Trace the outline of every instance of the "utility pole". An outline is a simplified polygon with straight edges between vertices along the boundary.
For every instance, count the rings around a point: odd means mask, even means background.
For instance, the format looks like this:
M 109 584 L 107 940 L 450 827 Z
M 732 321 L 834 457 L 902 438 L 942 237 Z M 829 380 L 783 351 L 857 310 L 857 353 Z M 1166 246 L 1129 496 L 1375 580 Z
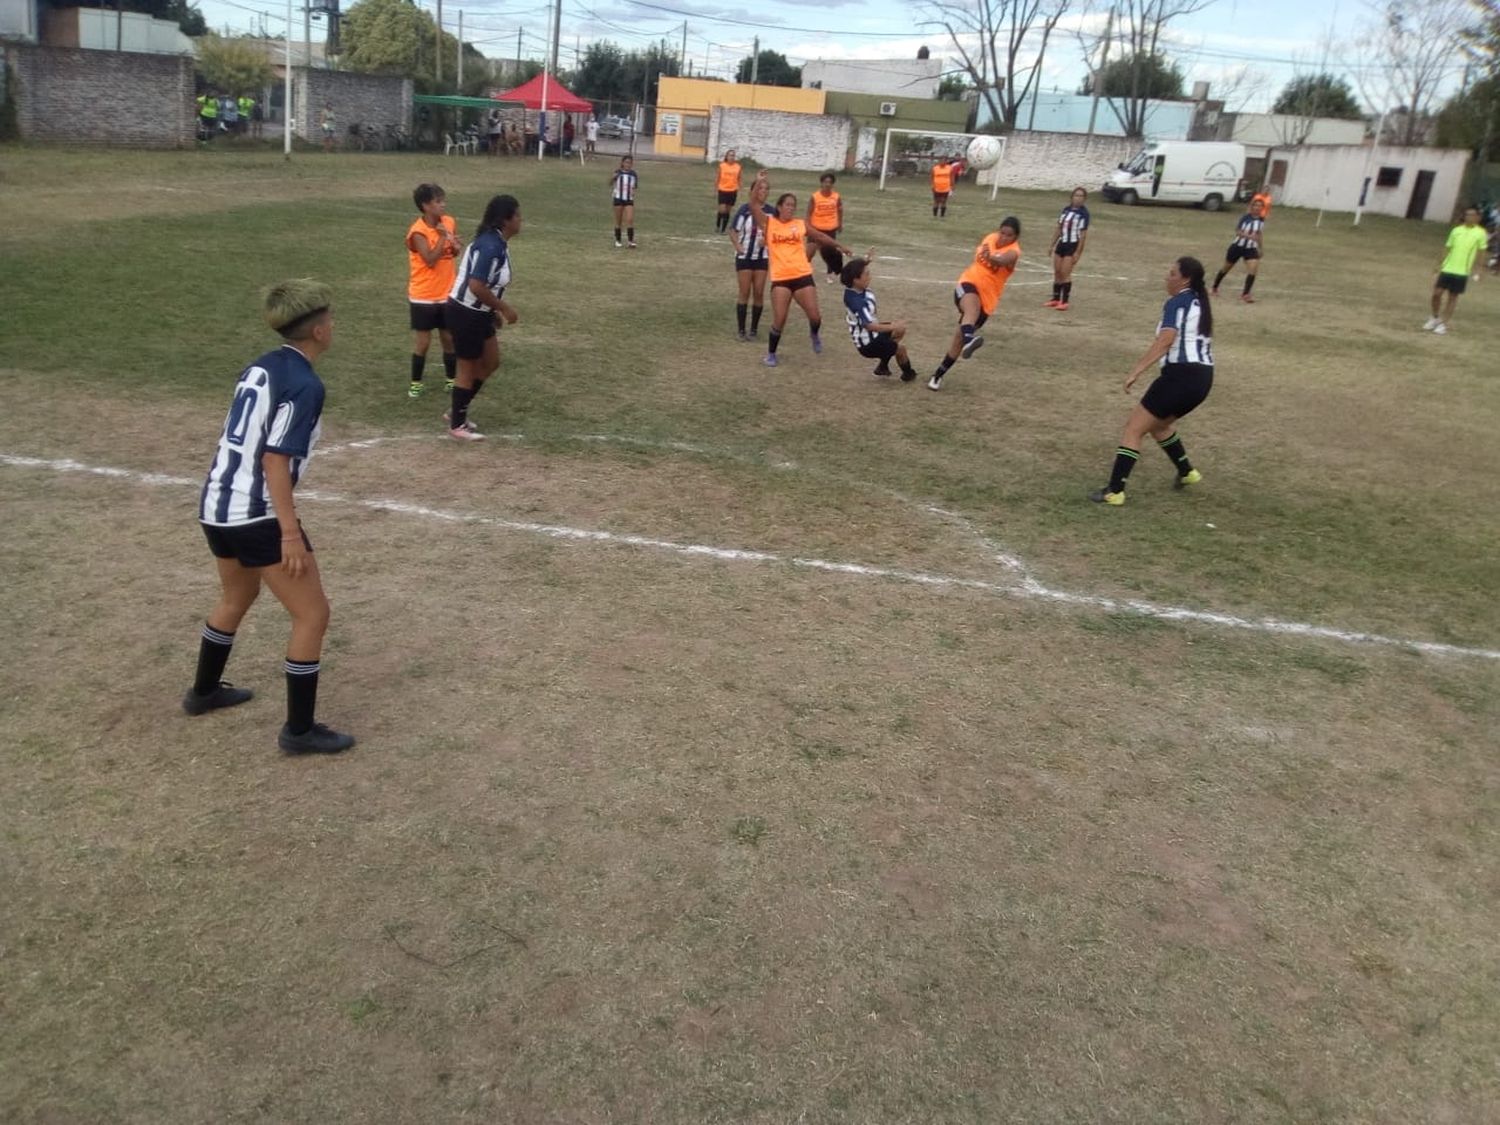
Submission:
M 688 23 L 685 19 L 683 24 L 681 58 L 679 70 L 679 75 L 686 74 L 688 65 L 687 58 L 687 45 Z
M 310 27 L 311 6 L 310 3 L 303 7 L 304 19 L 304 65 L 311 70 Z
M 750 76 L 750 84 L 753 86 L 757 84 L 758 80 L 759 46 L 759 40 L 757 35 L 753 41 L 752 65 Z
M 518 28 L 517 38 L 516 67 L 514 72 L 511 77 L 512 85 L 519 76 L 521 60 L 523 28 Z
M 436 0 L 436 34 L 435 67 L 435 77 L 436 85 L 440 90 L 442 83 L 442 44 L 441 40 L 443 23 L 442 10 L 442 0 Z
M 1115 9 L 1113 4 L 1109 11 L 1106 25 L 1103 48 L 1099 66 L 1093 73 L 1093 97 L 1087 133 L 1087 138 L 1093 138 L 1101 90 L 1104 69 L 1107 64 L 1109 49 L 1112 38 L 1112 31 Z
M 560 44 L 560 28 L 562 9 L 562 0 L 556 0 L 553 21 L 553 30 L 551 46 L 550 71 L 555 75 L 558 69 Z
M 456 68 L 457 78 L 457 87 L 456 92 L 461 94 L 464 80 L 463 19 L 463 12 L 461 9 L 458 14 L 458 43 Z

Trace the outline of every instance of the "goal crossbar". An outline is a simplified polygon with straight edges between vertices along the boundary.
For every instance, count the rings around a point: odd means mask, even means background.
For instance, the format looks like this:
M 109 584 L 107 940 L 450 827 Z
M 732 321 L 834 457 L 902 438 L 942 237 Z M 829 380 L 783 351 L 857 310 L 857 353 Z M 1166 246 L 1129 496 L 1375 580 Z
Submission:
M 880 178 L 878 190 L 884 191 L 890 168 L 890 154 L 892 135 L 931 138 L 956 139 L 964 142 L 964 147 L 957 155 L 961 157 L 966 154 L 967 143 L 982 134 L 894 128 L 886 129 L 882 155 Z M 995 200 L 998 192 L 998 176 L 992 175 L 990 199 Z M 1004 159 L 1007 138 L 1003 136 L 995 136 L 1001 146 L 1001 159 Z

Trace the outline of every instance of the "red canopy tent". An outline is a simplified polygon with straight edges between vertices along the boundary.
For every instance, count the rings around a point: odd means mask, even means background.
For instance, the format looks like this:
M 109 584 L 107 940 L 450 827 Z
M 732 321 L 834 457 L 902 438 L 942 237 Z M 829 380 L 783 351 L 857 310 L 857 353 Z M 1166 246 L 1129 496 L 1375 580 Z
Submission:
M 593 113 L 594 107 L 592 103 L 575 95 L 554 78 L 547 76 L 546 107 L 550 111 L 554 110 L 566 113 Z M 539 74 L 523 84 L 508 91 L 492 95 L 495 100 L 523 104 L 526 108 L 535 110 L 543 108 L 542 91 L 544 76 Z
M 543 73 L 512 89 L 491 95 L 497 101 L 522 104 L 526 109 L 542 111 L 539 115 L 539 126 L 544 113 L 556 111 L 566 114 L 580 113 L 592 113 L 594 109 L 592 103 L 575 95 L 553 77 Z M 559 137 L 552 137 L 548 143 L 557 147 L 559 157 L 563 154 Z M 538 145 L 538 156 L 544 155 Z

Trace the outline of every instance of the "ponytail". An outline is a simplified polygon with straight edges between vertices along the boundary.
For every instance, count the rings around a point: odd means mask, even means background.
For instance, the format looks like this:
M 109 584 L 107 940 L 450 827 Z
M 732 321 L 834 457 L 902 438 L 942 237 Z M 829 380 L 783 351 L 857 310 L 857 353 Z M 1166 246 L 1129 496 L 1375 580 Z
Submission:
M 1199 260 L 1190 256 L 1184 256 L 1177 259 L 1176 265 L 1180 275 L 1189 281 L 1189 286 L 1200 303 L 1199 331 L 1201 335 L 1212 337 L 1213 319 L 1209 296 L 1205 281 L 1205 268 Z

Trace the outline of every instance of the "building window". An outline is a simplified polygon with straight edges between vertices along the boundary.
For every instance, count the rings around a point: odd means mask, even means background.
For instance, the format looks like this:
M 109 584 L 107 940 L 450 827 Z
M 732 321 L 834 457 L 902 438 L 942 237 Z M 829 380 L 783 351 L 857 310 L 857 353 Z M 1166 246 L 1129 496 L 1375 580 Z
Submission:
M 1280 187 L 1285 186 L 1288 168 L 1288 162 L 1284 160 L 1273 160 L 1271 170 L 1270 179 L 1270 183 L 1274 186 Z
M 684 115 L 682 119 L 682 145 L 691 147 L 706 148 L 708 141 L 709 118 L 705 116 L 693 115 Z
M 1399 187 L 1402 174 L 1402 167 L 1383 166 L 1379 169 L 1375 186 L 1383 188 Z

